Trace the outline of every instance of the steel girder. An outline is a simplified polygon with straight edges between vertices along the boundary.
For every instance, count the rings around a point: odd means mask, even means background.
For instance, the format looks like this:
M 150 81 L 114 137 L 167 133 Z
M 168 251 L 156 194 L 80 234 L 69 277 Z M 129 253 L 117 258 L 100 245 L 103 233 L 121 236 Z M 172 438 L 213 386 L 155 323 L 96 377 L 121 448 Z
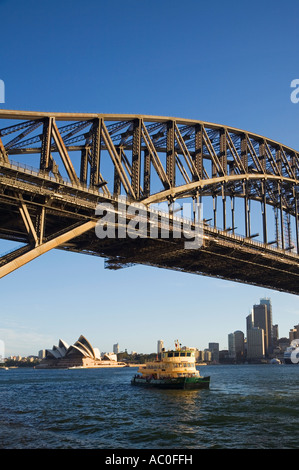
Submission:
M 17 215 L 26 229 L 28 243 L 37 247 L 43 243 L 44 235 L 53 236 L 57 228 L 67 232 L 76 221 L 66 199 L 80 193 L 81 202 L 92 194 L 92 205 L 103 198 L 114 198 L 122 193 L 131 201 L 142 201 L 146 206 L 166 200 L 171 205 L 175 200 L 190 198 L 204 201 L 206 197 L 214 200 L 214 229 L 216 229 L 216 211 L 217 197 L 223 201 L 222 229 L 224 233 L 230 231 L 234 234 L 234 220 L 231 227 L 227 227 L 226 198 L 232 199 L 232 218 L 235 218 L 234 201 L 237 197 L 244 199 L 245 241 L 253 238 L 250 227 L 250 201 L 257 201 L 261 204 L 264 248 L 271 249 L 273 242 L 268 240 L 267 206 L 272 206 L 276 212 L 276 248 L 286 254 L 299 254 L 298 221 L 298 194 L 299 152 L 271 139 L 232 127 L 199 121 L 167 117 L 133 115 L 46 113 L 0 110 L 0 149 L 2 225 L 0 237 L 25 241 L 25 234 L 16 220 Z M 71 191 L 70 197 L 65 190 L 61 199 L 71 220 L 65 226 L 53 217 L 50 229 L 47 222 L 57 210 L 57 199 L 55 195 L 66 184 Z M 294 246 L 286 230 L 285 216 L 294 218 L 295 224 L 295 241 Z M 78 219 L 82 216 L 83 205 L 75 209 Z M 30 166 L 37 169 L 38 177 L 28 168 L 30 155 Z M 60 219 L 63 210 L 60 204 Z M 90 212 L 83 217 L 92 217 Z M 31 181 L 27 175 L 31 171 Z

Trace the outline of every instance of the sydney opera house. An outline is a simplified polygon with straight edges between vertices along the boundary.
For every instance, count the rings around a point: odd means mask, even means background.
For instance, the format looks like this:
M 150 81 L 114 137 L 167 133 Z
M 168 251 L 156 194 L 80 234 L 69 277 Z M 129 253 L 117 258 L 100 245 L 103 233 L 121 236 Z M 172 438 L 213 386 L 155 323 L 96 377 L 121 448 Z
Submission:
M 52 349 L 46 349 L 45 352 L 44 358 L 39 365 L 38 368 L 61 368 L 65 369 L 72 368 L 86 368 L 109 367 L 124 367 L 126 364 L 122 362 L 117 362 L 117 356 L 113 354 L 104 354 L 102 357 L 98 348 L 93 348 L 87 339 L 82 334 L 77 341 L 73 345 L 69 346 L 66 342 L 60 339 L 58 345 L 53 347 Z

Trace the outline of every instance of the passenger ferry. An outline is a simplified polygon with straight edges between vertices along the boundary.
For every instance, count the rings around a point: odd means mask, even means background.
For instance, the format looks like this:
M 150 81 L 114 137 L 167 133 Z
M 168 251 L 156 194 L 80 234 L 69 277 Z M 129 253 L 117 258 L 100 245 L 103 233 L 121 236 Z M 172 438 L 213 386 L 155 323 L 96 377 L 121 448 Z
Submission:
M 175 350 L 164 351 L 166 350 L 162 348 L 161 357 L 155 361 L 147 363 L 138 369 L 138 373 L 131 380 L 132 385 L 170 389 L 196 389 L 209 388 L 210 380 L 210 376 L 202 377 L 196 368 L 195 361 L 195 351 L 187 348 L 181 348 L 179 342 L 175 341 Z

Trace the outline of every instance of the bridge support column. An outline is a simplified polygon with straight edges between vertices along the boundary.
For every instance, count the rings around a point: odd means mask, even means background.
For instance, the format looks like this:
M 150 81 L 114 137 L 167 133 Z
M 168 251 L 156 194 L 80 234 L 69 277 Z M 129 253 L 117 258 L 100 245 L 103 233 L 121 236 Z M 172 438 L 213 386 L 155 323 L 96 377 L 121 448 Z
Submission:
M 141 156 L 141 120 L 137 119 L 134 123 L 133 133 L 132 152 L 132 176 L 131 183 L 136 199 L 140 199 L 140 178 Z
M 114 168 L 114 186 L 113 193 L 115 196 L 120 195 L 121 191 L 121 180 L 118 172 L 115 166 Z M 119 165 L 121 165 L 122 157 L 122 148 L 120 147 L 116 150 L 118 151 L 119 161 Z
M 223 230 L 226 230 L 226 201 L 225 188 L 223 183 L 222 185 L 222 196 L 223 212 Z
M 245 237 L 247 238 L 251 236 L 250 217 L 250 200 L 248 197 L 248 184 L 246 181 L 243 186 L 244 199 L 244 203 L 245 221 Z
M 195 152 L 193 158 L 194 163 L 200 178 L 201 180 L 203 177 L 203 148 L 202 127 L 199 123 L 195 127 Z
M 167 125 L 167 140 L 166 163 L 166 171 L 168 179 L 169 179 L 170 187 L 174 187 L 175 185 L 175 168 L 176 170 L 175 163 L 175 138 L 174 125 L 174 121 L 170 121 Z
M 281 235 L 281 247 L 284 251 L 285 248 L 284 233 L 284 229 L 283 212 L 283 202 L 282 198 L 281 185 L 279 185 L 279 193 L 280 211 L 280 217 Z
M 87 183 L 87 177 L 88 165 L 89 149 L 90 148 L 86 147 L 82 150 L 81 151 L 81 156 L 80 175 L 80 182 L 84 184 L 85 186 Z
M 42 144 L 41 148 L 40 165 L 40 169 L 42 170 L 49 171 L 50 157 L 51 148 L 51 144 L 52 128 L 54 119 L 53 117 L 49 117 L 44 119 L 43 127 Z
M 263 186 L 263 195 L 262 208 L 263 226 L 263 240 L 264 244 L 267 244 L 267 212 L 266 193 L 266 184 L 265 180 L 262 184 Z
M 91 148 L 90 171 L 90 186 L 94 188 L 98 187 L 100 180 L 100 163 L 101 143 L 101 139 L 102 119 L 95 119 L 94 122 L 92 132 L 92 144 Z
M 217 226 L 217 219 L 216 221 L 217 215 L 217 196 L 215 195 L 213 195 L 213 211 L 214 217 L 213 215 L 214 223 L 214 228 L 218 227 Z
M 151 158 L 150 153 L 148 149 L 145 149 L 144 154 L 144 173 L 143 192 L 145 197 L 148 197 L 150 194 L 150 186 L 151 166 Z
M 235 198 L 232 194 L 231 199 L 231 212 L 232 228 L 232 232 L 234 235 L 235 231 Z

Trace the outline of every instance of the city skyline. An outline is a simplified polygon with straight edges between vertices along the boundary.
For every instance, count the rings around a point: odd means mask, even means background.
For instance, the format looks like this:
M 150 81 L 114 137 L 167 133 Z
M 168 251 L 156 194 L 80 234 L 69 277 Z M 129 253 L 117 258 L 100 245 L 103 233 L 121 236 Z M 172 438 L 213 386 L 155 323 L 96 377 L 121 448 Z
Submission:
M 200 348 L 197 344 L 181 343 L 182 346 L 193 347 L 201 351 L 210 349 L 209 344 L 219 344 L 219 351 L 230 350 L 230 336 L 236 333 L 242 333 L 246 341 L 247 339 L 248 330 L 252 328 L 252 324 L 249 328 L 248 321 L 249 318 L 254 318 L 254 307 L 260 306 L 265 301 L 270 301 L 271 308 L 272 306 L 271 298 L 259 298 L 260 304 L 252 304 L 250 312 L 244 319 L 244 329 L 236 329 L 226 333 L 227 343 L 219 343 L 211 338 L 206 338 L 206 345 L 203 341 Z M 136 349 L 127 347 L 126 344 L 120 345 L 118 341 L 110 344 L 110 348 L 101 348 L 100 344 L 96 345 L 101 353 L 107 353 L 111 352 L 115 353 L 128 351 L 129 355 L 135 352 L 138 354 L 149 354 L 157 352 L 157 348 L 159 348 L 159 343 L 162 342 L 164 349 L 173 349 L 176 341 L 178 340 L 174 339 L 172 342 L 168 340 L 166 342 L 163 338 L 156 341 L 156 347 L 154 347 L 145 351 L 140 351 Z M 281 334 L 279 324 L 274 322 L 272 316 L 272 325 L 278 332 L 278 339 L 285 338 L 289 339 L 289 334 L 295 325 L 291 325 L 286 333 L 287 334 Z M 5 354 L 5 357 L 18 356 L 22 357 L 31 356 L 38 356 L 38 351 L 32 351 L 28 354 L 22 354 L 17 352 L 13 354 Z M 54 343 L 52 344 L 44 345 L 40 348 L 41 350 L 53 348 Z M 105 344 L 109 346 L 109 339 L 106 338 Z M 66 339 L 61 337 L 59 338 L 64 340 Z M 4 345 L 4 354 L 5 352 L 5 343 Z M 28 345 L 28 346 L 30 350 L 30 345 Z M 265 348 L 265 354 L 266 352 L 266 346 Z
M 2 34 L 9 44 L 0 51 L 1 66 L 0 79 L 5 85 L 5 102 L 0 104 L 0 109 L 64 112 L 144 114 L 159 116 L 173 116 L 219 123 L 263 135 L 299 150 L 298 120 L 299 104 L 291 101 L 291 82 L 298 77 L 298 3 L 291 1 L 288 9 L 277 0 L 260 2 L 253 0 L 246 10 L 246 19 L 241 5 L 234 1 L 209 3 L 193 0 L 182 2 L 165 0 L 159 3 L 158 13 L 150 1 L 110 2 L 90 0 L 88 9 L 82 2 L 63 2 L 52 0 L 50 9 L 45 2 L 15 0 L 15 2 L 0 1 L 1 17 L 14 19 L 14 34 L 11 34 L 11 21 L 2 22 Z M 273 317 L 279 326 L 280 336 L 288 336 L 289 329 L 299 323 L 299 304 L 297 296 L 267 289 L 223 280 L 142 266 L 129 267 L 115 272 L 104 269 L 104 260 L 100 258 L 53 250 L 2 279 L 0 283 L 0 339 L 4 341 L 7 354 L 29 355 L 47 346 L 51 348 L 60 336 L 70 343 L 82 333 L 103 350 L 111 350 L 113 344 L 146 353 L 155 351 L 157 338 L 163 338 L 168 349 L 177 337 L 182 343 L 203 348 L 211 341 L 219 343 L 221 349 L 227 349 L 227 336 L 230 331 L 245 330 L 245 319 L 255 302 L 264 297 L 272 298 Z M 16 243 L 0 240 L 0 250 L 2 254 L 15 247 Z

